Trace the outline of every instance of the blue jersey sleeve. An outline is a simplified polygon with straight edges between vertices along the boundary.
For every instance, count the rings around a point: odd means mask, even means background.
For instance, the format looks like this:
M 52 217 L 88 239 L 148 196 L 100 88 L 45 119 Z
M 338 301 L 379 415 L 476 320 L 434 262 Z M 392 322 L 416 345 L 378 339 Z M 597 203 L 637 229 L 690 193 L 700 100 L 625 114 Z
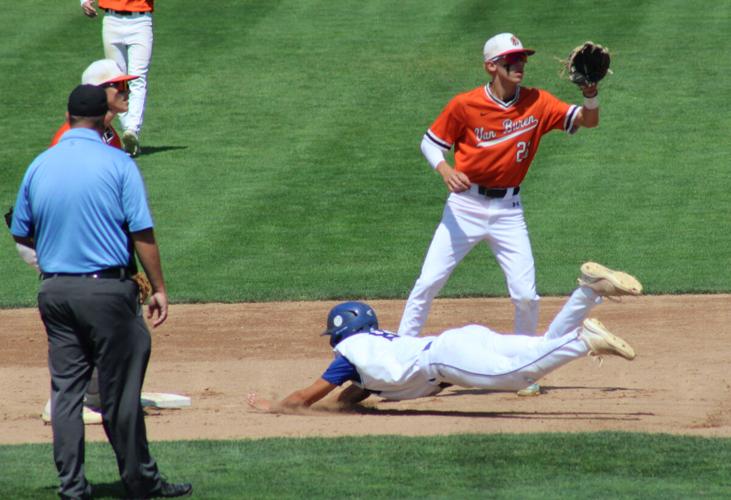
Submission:
M 340 386 L 347 381 L 352 380 L 350 381 L 360 382 L 360 378 L 354 365 L 347 360 L 344 356 L 337 354 L 336 357 L 326 370 L 322 376 L 324 380 L 332 384 Z

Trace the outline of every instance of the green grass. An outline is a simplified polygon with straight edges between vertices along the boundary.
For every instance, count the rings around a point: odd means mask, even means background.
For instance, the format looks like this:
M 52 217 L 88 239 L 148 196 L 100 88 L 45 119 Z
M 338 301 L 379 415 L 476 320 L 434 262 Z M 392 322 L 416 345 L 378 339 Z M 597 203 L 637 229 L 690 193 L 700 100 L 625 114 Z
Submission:
M 414 1 L 395 2 L 221 1 L 216 7 L 171 0 L 158 5 L 148 107 L 142 139 L 147 152 L 138 161 L 146 180 L 173 302 L 405 297 L 413 284 L 444 204 L 445 188 L 417 150 L 422 134 L 452 95 L 485 82 L 480 62 L 481 46 L 490 34 L 510 29 L 537 51 L 528 68 L 526 84 L 543 87 L 564 99 L 579 102 L 578 90 L 559 77 L 557 59 L 586 38 L 601 42 L 613 49 L 613 73 L 602 87 L 602 127 L 569 138 L 558 132 L 547 136 L 524 184 L 524 200 L 537 263 L 540 294 L 564 294 L 572 288 L 578 264 L 590 258 L 637 273 L 649 293 L 724 292 L 731 290 L 730 274 L 717 271 L 728 263 L 731 174 L 725 145 L 731 122 L 731 90 L 721 72 L 731 64 L 730 3 L 617 1 L 602 5 L 587 1 L 546 2 Z M 100 23 L 84 18 L 77 6 L 54 2 L 28 16 L 26 5 L 4 7 L 5 39 L 0 51 L 0 85 L 8 90 L 0 133 L 8 139 L 0 150 L 0 207 L 12 205 L 22 173 L 33 157 L 45 147 L 62 118 L 66 96 L 89 61 L 101 56 Z M 459 267 L 443 292 L 449 296 L 506 295 L 503 279 L 488 249 L 479 247 Z M 4 279 L 0 283 L 0 306 L 33 305 L 37 284 L 7 238 L 0 248 Z
M 193 482 L 195 498 L 503 498 L 538 499 L 635 498 L 640 499 L 727 498 L 731 487 L 731 444 L 730 440 L 625 433 L 523 435 L 465 435 L 424 438 L 387 436 L 229 441 L 199 441 L 152 444 L 152 451 L 168 480 Z M 4 498 L 52 498 L 57 484 L 49 445 L 25 445 L 21 446 L 0 446 L 3 467 L 0 473 L 0 495 Z M 119 498 L 123 493 L 111 447 L 103 443 L 93 443 L 87 446 L 87 474 L 99 498 Z
M 590 258 L 638 274 L 649 293 L 731 292 L 729 264 L 731 196 L 727 146 L 731 120 L 731 91 L 724 73 L 731 64 L 731 2 L 621 0 L 602 4 L 587 0 L 547 1 L 406 1 L 220 0 L 213 9 L 207 2 L 158 1 L 148 109 L 142 139 L 146 153 L 137 161 L 146 179 L 172 301 L 183 302 L 405 297 L 414 281 L 443 206 L 445 188 L 417 150 L 423 132 L 452 96 L 486 81 L 480 64 L 481 46 L 490 34 L 512 30 L 537 52 L 528 67 L 526 84 L 545 88 L 566 101 L 579 102 L 577 90 L 558 76 L 558 59 L 587 38 L 608 45 L 613 52 L 613 73 L 601 87 L 602 127 L 568 138 L 559 133 L 548 134 L 525 182 L 523 196 L 537 263 L 540 294 L 562 294 L 571 290 L 579 263 Z M 169 478 L 193 480 L 198 498 L 404 497 L 413 498 L 720 498 L 729 496 L 729 441 L 639 434 L 458 436 L 434 438 L 370 438 L 153 443 L 153 450 Z M 1 15 L 0 78 L 3 118 L 0 122 L 0 210 L 12 204 L 25 167 L 47 144 L 63 118 L 66 97 L 89 62 L 101 57 L 100 22 L 86 19 L 75 3 L 45 2 L 41 8 L 6 2 Z M 55 498 L 56 479 L 49 445 L 0 446 L 0 498 Z M 460 265 L 442 294 L 449 296 L 505 295 L 503 279 L 489 251 L 479 247 Z M 0 307 L 34 305 L 37 282 L 7 237 L 0 240 Z M 89 444 L 88 472 L 104 497 L 121 495 L 114 459 L 107 444 Z

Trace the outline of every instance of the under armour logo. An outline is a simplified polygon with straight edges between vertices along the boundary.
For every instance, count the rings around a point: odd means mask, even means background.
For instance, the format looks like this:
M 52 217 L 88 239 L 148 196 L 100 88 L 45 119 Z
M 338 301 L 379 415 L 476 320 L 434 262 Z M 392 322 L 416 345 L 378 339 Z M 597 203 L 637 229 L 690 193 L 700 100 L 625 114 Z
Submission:
M 520 46 L 520 41 L 514 36 L 512 36 L 511 38 L 511 42 L 515 47 Z
M 105 144 L 111 144 L 114 138 L 114 133 L 112 129 L 110 128 L 106 128 L 103 134 L 103 140 Z

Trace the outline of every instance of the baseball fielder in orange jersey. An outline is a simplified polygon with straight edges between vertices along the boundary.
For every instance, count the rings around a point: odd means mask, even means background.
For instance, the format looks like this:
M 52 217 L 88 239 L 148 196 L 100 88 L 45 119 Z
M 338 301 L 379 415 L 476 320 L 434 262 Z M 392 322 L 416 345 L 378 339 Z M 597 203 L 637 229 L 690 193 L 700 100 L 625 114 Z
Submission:
M 109 110 L 104 119 L 105 129 L 101 140 L 108 144 L 122 150 L 122 144 L 120 138 L 112 124 L 114 117 L 121 113 L 128 112 L 129 82 L 139 77 L 125 74 L 119 67 L 115 61 L 108 59 L 102 59 L 92 63 L 82 74 L 81 83 L 104 87 L 107 97 Z M 57 144 L 63 134 L 71 128 L 67 119 L 64 124 L 59 128 L 52 139 L 50 146 Z
M 399 335 L 418 336 L 427 319 L 432 301 L 444 285 L 457 265 L 477 243 L 484 241 L 490 246 L 505 276 L 510 296 L 515 308 L 514 332 L 533 335 L 537 328 L 539 296 L 536 291 L 534 261 L 521 201 L 520 186 L 531 164 L 543 135 L 553 130 L 562 130 L 572 135 L 581 127 L 592 128 L 598 126 L 599 116 L 596 85 L 581 87 L 585 99 L 582 107 L 565 103 L 544 90 L 521 86 L 528 57 L 536 51 L 524 47 L 517 37 L 509 33 L 501 33 L 489 39 L 484 46 L 484 67 L 491 79 L 489 83 L 454 97 L 426 132 L 420 147 L 428 162 L 442 177 L 450 192 L 443 214 L 424 261 L 420 276 L 409 296 L 399 327 Z M 454 167 L 446 161 L 444 152 L 454 148 Z

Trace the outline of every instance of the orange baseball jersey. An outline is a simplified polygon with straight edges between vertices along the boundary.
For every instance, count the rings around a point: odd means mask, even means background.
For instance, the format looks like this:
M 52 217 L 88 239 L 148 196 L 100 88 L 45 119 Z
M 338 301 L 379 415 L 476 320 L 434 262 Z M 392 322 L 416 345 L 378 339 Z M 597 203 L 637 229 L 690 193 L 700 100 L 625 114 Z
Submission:
M 454 146 L 455 169 L 466 174 L 472 183 L 489 188 L 500 188 L 517 187 L 522 182 L 535 155 L 542 135 L 557 128 L 573 133 L 578 106 L 567 104 L 544 90 L 525 87 L 519 87 L 515 97 L 509 102 L 503 102 L 491 93 L 488 84 L 454 97 L 427 131 L 426 138 L 445 152 Z
M 122 149 L 121 141 L 115 129 L 110 125 L 106 128 L 102 137 L 103 141 L 107 144 L 117 148 Z M 51 143 L 49 147 L 55 146 L 59 141 L 61 137 L 66 131 L 70 130 L 70 126 L 69 122 L 65 122 L 58 130 L 54 136 Z
M 109 9 L 117 11 L 136 12 L 154 12 L 154 0 L 99 0 L 99 7 L 103 9 Z

